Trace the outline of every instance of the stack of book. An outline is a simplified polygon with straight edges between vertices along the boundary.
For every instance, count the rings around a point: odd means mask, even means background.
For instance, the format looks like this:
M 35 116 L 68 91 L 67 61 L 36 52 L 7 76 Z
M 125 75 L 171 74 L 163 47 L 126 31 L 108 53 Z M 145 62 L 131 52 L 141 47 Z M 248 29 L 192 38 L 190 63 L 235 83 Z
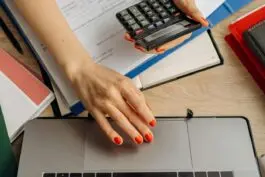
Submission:
M 229 27 L 231 33 L 225 38 L 227 42 L 233 50 L 243 64 L 247 69 L 261 89 L 265 92 L 265 5 L 253 11 L 232 23 Z
M 175 48 L 168 51 L 161 55 L 155 55 L 145 54 L 137 51 L 126 41 L 123 38 L 125 31 L 117 20 L 114 14 L 139 1 L 131 0 L 126 1 L 122 0 L 102 1 L 98 0 L 92 1 L 85 1 L 73 0 L 69 1 L 61 0 L 56 1 L 62 13 L 73 31 L 85 48 L 91 55 L 95 62 L 106 66 L 116 71 L 133 79 L 136 86 L 141 89 L 146 89 L 168 81 L 189 75 L 216 66 L 221 65 L 223 61 L 213 40 L 210 33 L 205 32 L 213 27 L 222 20 L 253 0 L 242 0 L 238 1 L 230 0 L 216 0 L 212 1 L 204 0 L 195 0 L 199 8 L 210 23 L 210 27 L 197 30 L 192 34 L 191 38 Z M 35 54 L 49 74 L 50 78 L 53 83 L 56 97 L 63 115 L 70 113 L 78 114 L 84 110 L 83 106 L 76 95 L 69 82 L 62 73 L 61 69 L 55 62 L 47 50 L 34 34 L 23 18 L 22 18 L 12 0 L 3 0 L 3 7 L 13 20 L 18 27 Z
M 0 104 L 3 113 L 8 135 L 12 142 L 20 133 L 23 129 L 23 126 L 27 121 L 37 117 L 47 108 L 54 99 L 54 94 L 34 75 L 27 69 L 23 66 L 15 59 L 10 55 L 2 49 L 0 49 L 0 83 L 1 87 L 0 92 Z

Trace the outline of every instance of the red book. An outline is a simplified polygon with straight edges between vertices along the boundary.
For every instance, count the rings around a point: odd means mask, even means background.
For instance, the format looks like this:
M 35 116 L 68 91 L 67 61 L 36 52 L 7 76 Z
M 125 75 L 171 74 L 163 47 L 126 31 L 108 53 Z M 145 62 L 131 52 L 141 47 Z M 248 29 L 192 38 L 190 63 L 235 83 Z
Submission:
M 2 49 L 0 49 L 0 103 L 3 113 L 5 120 L 6 127 L 11 141 L 15 139 L 19 134 L 23 128 L 23 126 L 27 121 L 36 117 L 40 115 L 43 110 L 53 101 L 54 97 L 53 93 L 37 78 L 10 55 Z
M 247 69 L 250 74 L 251 74 L 253 78 L 262 90 L 265 92 L 265 77 L 262 77 L 258 71 L 259 70 L 256 70 L 255 66 L 251 60 L 248 57 L 246 53 L 243 49 L 240 44 L 234 37 L 231 33 L 229 36 L 228 34 L 225 38 L 226 41 L 233 50 L 238 57 L 242 63 Z
M 229 29 L 231 33 L 235 39 L 241 47 L 247 57 L 244 57 L 244 58 L 249 60 L 248 63 L 253 67 L 257 70 L 257 74 L 261 76 L 263 78 L 265 78 L 265 67 L 261 64 L 259 60 L 255 55 L 248 47 L 246 43 L 243 38 L 243 33 L 258 23 L 264 20 L 265 20 L 265 5 L 261 7 L 238 19 L 238 20 L 229 25 Z

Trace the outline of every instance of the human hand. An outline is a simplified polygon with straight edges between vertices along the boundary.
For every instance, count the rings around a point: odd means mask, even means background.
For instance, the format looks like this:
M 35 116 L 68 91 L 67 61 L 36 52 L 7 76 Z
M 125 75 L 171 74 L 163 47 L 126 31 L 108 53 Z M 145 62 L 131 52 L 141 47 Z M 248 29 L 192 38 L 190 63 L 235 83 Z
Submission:
M 198 9 L 194 0 L 174 0 L 174 2 L 178 8 L 182 11 L 189 17 L 193 19 L 198 22 L 200 22 L 203 26 L 207 27 L 209 24 L 208 22 L 203 16 L 199 9 Z M 169 42 L 153 50 L 148 52 L 148 53 L 161 54 L 170 49 L 180 44 L 190 37 L 191 35 L 190 33 L 179 38 Z M 125 35 L 125 39 L 133 43 L 135 42 L 133 38 L 127 33 Z M 142 46 L 135 45 L 135 48 L 143 52 L 146 52 L 145 48 L 141 47 Z
M 76 67 L 69 70 L 67 74 L 74 87 L 86 108 L 93 116 L 101 128 L 112 142 L 120 146 L 123 142 L 123 139 L 113 128 L 106 117 L 107 114 L 124 132 L 128 134 L 135 144 L 142 144 L 144 140 L 150 143 L 153 139 L 153 135 L 150 128 L 156 126 L 156 121 L 144 98 L 143 94 L 134 86 L 130 79 L 110 69 L 95 63 L 91 64 L 84 62 L 84 63 Z

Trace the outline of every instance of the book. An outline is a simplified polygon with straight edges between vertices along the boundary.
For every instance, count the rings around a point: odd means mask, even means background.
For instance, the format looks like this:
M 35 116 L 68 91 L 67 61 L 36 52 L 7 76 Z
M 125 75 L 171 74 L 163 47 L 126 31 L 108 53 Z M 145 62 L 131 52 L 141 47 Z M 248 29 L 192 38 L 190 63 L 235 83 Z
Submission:
M 246 68 L 248 71 L 252 76 L 252 77 L 256 82 L 261 89 L 265 92 L 265 77 L 262 77 L 251 60 L 247 57 L 247 55 L 244 50 L 241 46 L 239 42 L 236 40 L 232 34 L 230 34 L 226 36 L 225 39 L 228 44 L 237 56 L 241 62 Z
M 223 60 L 215 43 L 210 31 L 204 33 L 181 48 L 167 56 L 167 58 L 159 62 L 142 73 L 136 78 L 133 80 L 136 86 L 141 89 L 145 89 L 159 85 L 175 79 L 181 78 L 181 77 L 204 70 L 211 67 L 223 64 Z
M 39 80 L 33 75 L 10 55 L 0 48 L 0 83 L 1 87 L 0 94 L 0 102 L 5 120 L 9 137 L 12 142 L 15 139 L 23 129 L 23 125 L 29 120 L 34 118 L 40 115 L 45 108 L 50 105 L 54 98 L 53 93 Z
M 4 117 L 0 106 L 0 141 L 1 139 L 0 148 L 0 176 L 3 177 L 16 177 L 17 175 L 17 165 L 16 161 L 12 148 L 7 131 Z
M 115 19 L 115 12 L 120 10 L 136 2 L 132 0 L 124 1 L 125 0 L 113 1 L 83 1 L 71 0 L 67 1 L 59 0 L 57 2 L 70 25 L 73 30 L 85 47 L 92 55 L 95 60 L 113 69 L 117 68 L 121 69 L 119 72 L 131 78 L 133 78 L 145 70 L 164 58 L 177 49 L 178 49 L 207 30 L 207 28 L 203 28 L 194 32 L 191 38 L 173 49 L 169 50 L 163 54 L 158 56 L 150 55 L 144 55 L 140 52 L 136 52 L 130 44 L 124 41 L 122 36 L 124 31 Z M 19 14 L 13 3 L 13 0 L 4 0 L 3 6 L 6 11 L 20 30 L 23 36 L 28 43 L 38 59 L 41 61 L 44 67 L 60 90 L 70 108 L 73 113 L 78 114 L 85 109 L 75 94 L 69 82 L 61 72 L 60 68 L 55 64 L 45 46 L 41 44 L 24 20 Z M 213 4 L 223 4 L 207 18 L 209 20 L 212 27 L 222 20 L 253 0 L 243 0 L 239 2 L 238 1 L 228 0 L 223 3 L 217 0 Z M 124 62 L 117 62 L 117 59 L 111 60 L 107 57 L 115 56 L 111 52 L 118 52 L 122 59 L 118 61 L 122 61 L 126 58 L 126 63 L 130 63 L 127 68 L 124 64 Z M 88 27 L 94 19 L 90 15 L 91 11 L 96 13 L 92 16 L 102 19 L 93 25 L 93 29 Z M 125 44 L 117 51 L 111 48 L 113 45 L 115 49 L 115 45 Z M 95 28 L 97 25 L 102 26 L 102 24 L 109 25 L 108 28 Z M 95 44 L 106 47 L 103 51 L 98 49 Z M 127 56 L 133 52 L 132 61 Z M 76 8 L 80 8 L 77 13 L 73 13 Z M 104 18 L 109 13 L 110 18 Z M 97 32 L 93 36 L 91 32 Z M 89 28 L 89 32 L 85 30 Z M 127 50 L 123 50 L 125 46 Z M 88 42 L 88 37 L 91 37 Z M 110 40 L 115 41 L 110 43 Z M 125 53 L 122 51 L 128 51 Z
M 262 64 L 256 56 L 248 47 L 246 42 L 243 37 L 243 33 L 250 28 L 251 28 L 256 24 L 265 19 L 265 5 L 258 8 L 233 22 L 229 27 L 231 34 L 227 36 L 225 38 L 227 42 L 234 51 L 240 60 L 247 69 L 257 83 L 264 92 L 265 90 L 265 69 Z

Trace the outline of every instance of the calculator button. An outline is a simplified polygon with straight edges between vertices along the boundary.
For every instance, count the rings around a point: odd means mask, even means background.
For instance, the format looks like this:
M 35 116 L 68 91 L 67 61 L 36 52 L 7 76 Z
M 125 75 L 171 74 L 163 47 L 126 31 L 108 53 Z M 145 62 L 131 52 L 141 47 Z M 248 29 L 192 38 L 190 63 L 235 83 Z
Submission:
M 142 29 L 138 29 L 140 30 L 135 31 L 135 34 L 139 35 L 140 34 L 144 32 Z
M 155 29 L 155 26 L 153 25 L 149 25 L 147 28 L 150 30 Z
M 120 12 L 120 15 L 124 16 L 128 15 L 128 11 L 126 10 L 124 10 Z
M 123 15 L 123 19 L 126 21 L 130 20 L 131 19 L 133 18 L 129 15 L 125 15 L 124 17 Z
M 152 4 L 156 2 L 156 0 L 148 0 L 149 4 Z
M 159 17 L 157 16 L 153 16 L 152 15 L 151 20 L 154 22 L 159 20 Z
M 138 21 L 142 21 L 147 19 L 142 15 L 140 15 L 136 17 Z
M 131 13 L 135 16 L 140 15 L 141 14 L 139 10 L 134 6 L 132 7 L 129 8 L 129 9 Z
M 163 23 L 162 21 L 159 21 L 154 24 L 158 27 L 164 24 Z
M 172 14 L 176 13 L 177 11 L 177 9 L 173 7 L 171 8 L 169 8 L 168 11 Z
M 150 7 L 147 6 L 142 9 L 146 12 L 151 11 Z
M 128 25 L 132 25 L 136 23 L 136 21 L 132 19 L 130 20 L 128 20 L 127 23 Z
M 154 7 L 155 8 L 161 7 L 160 6 L 157 2 L 151 5 Z
M 147 6 L 148 5 L 144 2 L 143 2 L 138 5 L 142 8 L 143 8 Z
M 160 0 L 160 2 L 164 4 L 170 1 L 168 0 Z
M 140 26 L 139 25 L 135 23 L 136 24 L 131 25 L 131 29 L 134 31 L 136 31 L 140 29 Z
M 148 13 L 147 11 L 147 15 L 150 17 L 154 15 L 155 15 L 153 11 L 149 11 Z
M 164 4 L 165 7 L 169 9 L 170 7 L 171 9 L 172 5 L 171 3 L 168 3 Z
M 163 23 L 168 23 L 166 22 L 170 21 L 170 18 L 166 18 L 162 20 L 165 22 Z
M 157 13 L 158 12 L 161 12 L 165 10 L 161 7 L 160 7 L 156 8 Z
M 163 19 L 164 18 L 168 17 L 168 13 L 164 11 L 160 13 L 160 15 Z
M 139 23 L 144 27 L 150 24 L 147 20 L 144 20 Z

